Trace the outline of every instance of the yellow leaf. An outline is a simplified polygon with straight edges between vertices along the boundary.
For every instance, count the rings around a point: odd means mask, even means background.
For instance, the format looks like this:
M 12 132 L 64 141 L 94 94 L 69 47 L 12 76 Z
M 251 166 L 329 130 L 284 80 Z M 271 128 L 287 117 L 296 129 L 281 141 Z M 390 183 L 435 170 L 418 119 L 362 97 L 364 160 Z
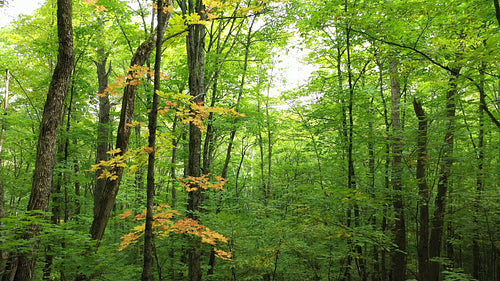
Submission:
M 165 14 L 172 13 L 174 12 L 174 7 L 172 6 L 168 6 L 166 7 L 165 8 L 164 6 L 163 11 Z
M 128 218 L 126 217 L 132 216 L 132 210 L 126 210 L 121 214 L 118 216 L 122 219 Z
M 107 150 L 107 154 L 117 154 L 121 152 L 121 148 L 116 148 L 116 149 L 108 151 Z

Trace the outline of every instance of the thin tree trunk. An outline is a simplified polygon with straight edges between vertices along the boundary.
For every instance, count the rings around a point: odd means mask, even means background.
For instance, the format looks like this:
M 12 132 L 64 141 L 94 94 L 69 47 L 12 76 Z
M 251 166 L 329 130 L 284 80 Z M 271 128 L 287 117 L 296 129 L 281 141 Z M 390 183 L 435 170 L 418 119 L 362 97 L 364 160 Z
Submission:
M 444 219 L 446 207 L 446 199 L 448 191 L 451 174 L 451 169 L 453 165 L 454 134 L 455 128 L 455 121 L 454 121 L 456 109 L 456 99 L 457 89 L 456 80 L 459 75 L 459 70 L 457 69 L 451 73 L 452 76 L 449 81 L 449 88 L 446 95 L 446 124 L 446 130 L 444 138 L 444 149 L 442 158 L 443 160 L 439 167 L 439 179 L 437 187 L 437 194 L 435 200 L 435 208 L 431 222 L 431 227 L 429 247 L 429 259 L 439 258 L 441 255 L 442 241 L 444 229 Z M 429 281 L 439 281 L 441 273 L 441 266 L 439 261 L 430 261 L 429 268 Z
M 239 184 L 239 178 L 245 157 L 247 149 L 251 146 L 250 144 L 244 145 L 243 146 L 243 142 L 246 137 L 244 135 L 242 138 L 242 144 L 241 155 L 239 163 L 236 171 L 235 178 L 235 185 L 236 199 L 239 200 L 240 191 Z M 245 181 L 243 185 L 244 187 L 245 183 Z
M 368 172 L 370 192 L 373 200 L 377 200 L 377 194 L 375 181 L 376 177 L 375 175 L 376 167 L 375 149 L 374 130 L 374 123 L 372 117 L 368 122 L 369 133 L 368 134 L 368 142 L 367 146 L 368 150 L 368 164 L 369 172 Z M 375 281 L 379 279 L 380 271 L 378 267 L 380 263 L 379 258 L 379 251 L 377 246 L 373 244 L 372 250 L 372 254 L 371 269 L 368 269 L 370 278 Z M 377 228 L 377 217 L 374 213 L 369 221 L 374 230 Z M 374 103 L 375 95 L 371 98 L 369 111 L 371 114 L 374 110 Z M 374 209 L 375 213 L 378 210 Z
M 351 52 L 351 28 L 349 24 L 346 25 L 346 42 L 348 85 L 349 89 L 349 93 L 347 105 L 347 118 L 344 123 L 346 132 L 346 136 L 348 145 L 347 150 L 347 158 L 348 178 L 347 185 L 350 190 L 357 190 L 357 184 L 354 163 L 354 114 L 353 110 L 354 100 L 354 86 L 355 82 L 353 80 Z M 362 248 L 358 245 L 354 245 L 355 257 L 355 261 L 357 265 L 358 273 L 360 280 L 365 281 L 367 278 L 365 261 L 363 257 Z M 351 226 L 351 217 L 354 216 L 354 224 L 357 228 L 360 224 L 360 210 L 358 205 L 355 203 L 353 207 L 347 211 L 348 226 Z M 352 258 L 350 253 L 348 260 L 348 267 L 349 269 Z M 351 273 L 347 270 L 347 279 L 349 280 L 352 278 Z M 347 11 L 347 2 L 344 9 Z M 350 239 L 347 243 L 351 244 Z
M 377 281 L 383 280 L 382 277 L 382 259 L 385 254 L 383 249 L 381 250 L 379 246 L 373 245 L 373 266 L 371 272 L 371 276 L 372 280 Z M 369 164 L 371 177 L 371 184 L 373 192 L 373 197 L 377 199 L 377 192 L 375 188 L 375 148 L 375 144 L 372 140 L 369 144 L 369 150 L 370 160 Z M 383 69 L 382 63 L 377 57 L 376 64 L 379 70 L 378 77 L 378 83 L 379 93 L 382 98 L 384 98 Z M 377 218 L 374 214 L 372 222 L 374 229 L 376 229 L 377 223 Z M 372 138 L 373 134 L 373 122 L 369 122 L 371 135 L 370 138 Z M 384 113 L 386 113 L 385 102 L 384 103 Z M 372 105 L 375 98 L 375 95 L 372 99 Z M 382 227 L 384 220 L 382 218 L 381 227 Z M 388 115 L 384 115 L 384 119 L 386 119 Z
M 243 73 L 241 78 L 239 87 L 238 94 L 235 106 L 235 111 L 238 112 L 240 107 L 240 102 L 243 94 L 246 77 L 248 66 L 248 61 L 250 50 L 251 41 L 252 35 L 252 30 L 256 17 L 253 17 L 252 21 L 251 21 L 246 39 L 245 46 L 245 54 L 243 68 Z M 236 126 L 237 120 L 236 118 L 233 122 L 233 128 L 231 129 L 226 155 L 221 174 L 221 178 L 227 178 L 227 174 L 230 161 L 231 157 L 232 149 L 237 130 Z M 209 267 L 207 275 L 212 275 L 214 271 L 215 263 L 215 250 L 213 246 L 211 249 L 209 261 Z M 217 45 L 217 53 L 219 53 L 220 47 L 220 30 Z M 214 83 L 214 92 L 216 92 L 217 79 Z M 217 209 L 216 214 L 220 213 L 220 203 Z M 213 102 L 215 98 L 215 94 L 213 100 Z
M 55 164 L 57 131 L 65 97 L 67 95 L 74 63 L 72 16 L 72 0 L 57 0 L 57 23 L 58 29 L 59 47 L 57 63 L 52 78 L 44 108 L 37 148 L 37 152 L 35 168 L 33 175 L 32 189 L 28 206 L 28 211 L 39 210 L 48 212 L 50 192 L 52 187 L 52 180 Z M 13 280 L 20 281 L 28 281 L 32 280 L 36 261 L 36 250 L 38 247 L 38 242 L 33 242 L 33 251 L 29 254 L 22 254 L 17 257 L 17 271 L 13 273 Z M 24 239 L 30 239 L 37 235 L 39 229 L 37 226 L 33 226 L 30 233 L 26 233 Z
M 169 20 L 170 14 L 165 14 L 163 11 L 164 4 L 163 0 L 157 0 L 157 8 L 158 6 L 157 19 L 158 23 L 155 60 L 154 73 L 154 90 L 153 94 L 152 107 L 150 111 L 148 129 L 149 129 L 148 146 L 149 149 L 147 179 L 147 202 L 144 241 L 144 263 L 142 275 L 142 281 L 154 281 L 153 270 L 154 265 L 153 252 L 153 226 L 154 206 L 155 184 L 155 161 L 156 139 L 157 124 L 159 96 L 157 91 L 160 91 L 161 64 L 162 46 L 162 41 L 165 31 L 165 24 L 162 23 Z M 165 3 L 165 7 L 172 6 L 171 1 L 167 0 Z
M 241 78 L 239 87 L 238 94 L 235 106 L 235 111 L 237 112 L 239 111 L 241 99 L 243 95 L 245 82 L 246 82 L 246 78 L 248 66 L 248 61 L 249 57 L 253 26 L 257 17 L 253 17 L 253 18 L 250 24 L 245 44 L 245 54 L 243 68 L 243 73 Z M 236 133 L 236 127 L 234 126 L 231 131 L 225 160 L 221 175 L 223 178 L 227 178 L 227 172 L 231 156 L 232 146 L 233 146 Z M 233 121 L 233 125 L 236 125 L 237 120 Z
M 9 102 L 8 104 L 9 98 L 9 91 L 10 73 L 7 68 L 5 79 L 5 90 L 3 106 L 3 115 L 7 115 L 8 108 Z M 6 128 L 6 117 L 2 118 L 2 123 L 0 137 L 0 172 L 3 168 L 2 156 L 4 140 Z M 4 200 L 4 191 L 3 182 L 0 176 L 0 219 L 5 217 Z M 6 259 L 3 258 L 7 256 L 7 250 L 0 250 L 0 257 L 1 260 L 0 265 L 0 271 L 3 273 L 6 265 Z
M 80 200 L 81 190 L 81 184 L 79 180 L 78 179 L 80 171 L 80 169 L 78 161 L 75 161 L 73 168 L 74 170 L 74 175 L 78 178 L 74 181 L 75 195 L 76 195 L 74 201 L 75 207 L 75 211 L 74 215 L 76 216 L 80 214 L 82 203 L 81 198 Z M 77 140 L 74 140 L 74 145 L 78 144 Z
M 484 91 L 484 79 L 481 79 L 479 89 L 480 95 L 479 118 L 479 124 L 478 145 L 477 150 L 478 172 L 476 182 L 476 194 L 474 200 L 474 207 L 475 211 L 474 218 L 474 225 L 476 226 L 476 230 L 474 234 L 472 245 L 473 255 L 473 277 L 478 280 L 481 280 L 482 266 L 482 261 L 480 247 L 480 239 L 479 235 L 480 231 L 479 227 L 480 205 L 482 194 L 483 189 L 484 167 L 484 137 L 485 133 L 484 126 L 484 104 L 486 104 L 486 95 Z M 481 75 L 484 75 L 484 65 L 481 71 Z
M 414 98 L 413 103 L 414 110 L 418 120 L 417 147 L 417 159 L 416 176 L 419 192 L 420 199 L 419 202 L 419 213 L 418 244 L 417 254 L 418 256 L 418 272 L 419 280 L 422 281 L 429 280 L 429 274 L 428 272 L 429 266 L 429 191 L 426 178 L 427 160 L 427 134 L 428 120 L 420 102 L 415 99 Z
M 272 153 L 273 147 L 272 142 L 272 138 L 271 123 L 269 109 L 269 88 L 268 90 L 266 102 L 266 119 L 267 137 L 268 135 L 267 144 L 268 151 L 267 152 L 268 156 L 267 161 L 267 186 L 266 184 L 267 189 L 266 193 L 269 200 L 271 198 L 272 190 Z
M 173 132 L 174 137 L 172 137 L 172 149 L 170 173 L 171 195 L 171 202 L 172 208 L 175 208 L 176 203 L 177 199 L 176 191 L 176 187 L 175 183 L 177 179 L 176 174 L 176 168 L 177 156 L 178 144 L 180 140 L 180 137 L 176 137 L 175 134 L 177 128 L 178 122 L 178 117 L 176 114 L 174 117 L 172 129 L 172 134 Z
M 268 199 L 266 184 L 264 173 L 264 149 L 263 144 L 262 129 L 261 124 L 262 123 L 258 122 L 258 143 L 259 147 L 260 163 L 260 173 L 262 192 L 264 204 L 267 205 Z M 259 112 L 260 114 L 261 108 L 261 102 L 260 97 L 257 102 L 257 112 Z
M 403 200 L 402 189 L 402 133 L 400 113 L 400 103 L 401 93 L 398 73 L 397 60 L 393 60 L 391 64 L 391 82 L 392 106 L 391 115 L 393 132 L 392 130 L 392 152 L 393 156 L 392 163 L 392 172 L 391 181 L 394 192 L 393 199 L 393 206 L 396 214 L 395 221 L 395 232 L 394 243 L 397 247 L 392 254 L 392 281 L 402 281 L 406 280 L 406 268 L 407 262 L 406 247 L 407 243 L 406 238 L 406 231 Z
M 384 189 L 389 191 L 390 187 L 390 161 L 391 163 L 390 154 L 390 144 L 388 140 L 386 140 L 385 145 L 385 150 L 384 173 Z M 388 107 L 384 94 L 383 87 L 383 79 L 382 72 L 380 72 L 379 79 L 379 83 L 381 83 L 380 93 L 383 106 L 383 112 L 385 128 L 385 133 L 387 139 L 390 132 L 390 127 Z M 383 250 L 381 253 L 381 280 L 390 280 L 389 273 L 387 267 L 387 251 Z M 385 235 L 388 229 L 387 215 L 388 205 L 385 203 L 384 205 L 382 222 L 381 223 L 381 230 Z M 380 69 L 382 69 L 382 63 L 378 64 Z
M 3 116 L 7 115 L 8 108 L 9 104 L 9 89 L 10 77 L 10 72 L 7 68 L 5 78 L 5 89 L 3 107 Z M 4 145 L 5 133 L 6 129 L 7 121 L 5 117 L 3 117 L 2 120 L 1 130 L 0 137 L 0 169 L 4 168 L 3 167 L 2 162 L 3 143 Z M 4 201 L 4 191 L 2 179 L 0 177 L 0 218 L 3 218 L 5 216 Z

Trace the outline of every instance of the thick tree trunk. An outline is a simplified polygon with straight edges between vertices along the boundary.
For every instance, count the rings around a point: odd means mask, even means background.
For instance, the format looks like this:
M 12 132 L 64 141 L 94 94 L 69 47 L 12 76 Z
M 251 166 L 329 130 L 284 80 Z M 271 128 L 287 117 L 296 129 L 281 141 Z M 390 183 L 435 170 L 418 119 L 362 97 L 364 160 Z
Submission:
M 61 218 L 62 196 L 62 187 L 64 179 L 64 174 L 60 169 L 53 178 L 55 182 L 53 185 L 51 192 L 51 197 L 52 201 L 51 205 L 52 211 L 51 209 L 52 215 L 51 220 L 52 224 L 59 224 Z M 43 273 L 42 280 L 49 280 L 52 271 L 52 267 L 54 255 L 51 253 L 53 246 L 51 245 L 47 245 L 45 251 L 46 252 L 45 259 L 45 265 L 43 269 Z M 65 146 L 66 146 L 66 139 L 63 144 L 61 141 L 57 146 L 56 161 L 56 165 L 66 163 L 67 158 Z M 62 127 L 64 124 L 64 118 L 66 110 L 69 117 L 70 112 L 69 107 L 67 110 L 65 105 L 64 108 L 63 113 L 61 116 L 60 126 Z
M 391 181 L 394 192 L 393 199 L 393 204 L 395 215 L 394 243 L 397 247 L 392 254 L 392 281 L 402 281 L 406 280 L 406 268 L 407 262 L 406 247 L 407 243 L 406 238 L 406 230 L 404 212 L 403 198 L 402 191 L 403 187 L 402 180 L 402 133 L 400 113 L 400 103 L 401 93 L 398 73 L 397 60 L 393 60 L 391 64 L 391 85 L 392 107 L 391 113 L 392 125 L 392 152 L 393 156 L 392 163 L 392 172 Z
M 458 69 L 451 73 L 452 76 L 449 82 L 449 88 L 446 95 L 446 110 L 447 126 L 444 138 L 444 146 L 442 160 L 439 167 L 439 179 L 437 187 L 437 194 L 435 200 L 435 208 L 431 222 L 431 229 L 429 247 L 429 259 L 438 258 L 441 256 L 442 241 L 444 229 L 444 219 L 446 207 L 446 200 L 453 161 L 454 138 L 455 126 L 456 99 L 457 89 L 456 80 L 460 74 Z M 441 273 L 441 266 L 439 261 L 430 261 L 429 266 L 429 281 L 439 281 Z
M 429 202 L 429 191 L 426 179 L 427 159 L 427 134 L 428 120 L 420 102 L 415 99 L 414 98 L 413 103 L 414 110 L 418 120 L 417 147 L 417 159 L 416 176 L 419 192 L 420 199 L 419 204 L 419 213 L 418 244 L 417 254 L 418 256 L 418 272 L 419 280 L 422 281 L 429 280 L 429 276 L 428 272 L 429 266 Z
M 107 152 L 110 148 L 110 127 L 109 129 L 110 121 L 110 101 L 108 95 L 103 95 L 108 84 L 108 78 L 111 71 L 111 64 L 109 64 L 108 69 L 106 69 L 108 56 L 103 49 L 99 49 L 97 53 L 101 56 L 99 61 L 94 61 L 97 71 L 99 100 L 99 107 L 97 139 L 96 158 L 96 163 L 109 160 Z M 106 179 L 98 177 L 102 174 L 102 169 L 96 170 L 96 184 L 94 190 L 94 201 L 98 201 L 101 195 L 99 191 L 103 191 L 106 184 Z
M 28 206 L 28 211 L 39 210 L 48 212 L 50 192 L 52 187 L 52 180 L 55 163 L 56 150 L 57 130 L 60 121 L 64 100 L 67 95 L 74 63 L 73 42 L 72 13 L 72 0 L 57 0 L 57 20 L 59 44 L 58 58 L 57 63 L 48 92 L 43 115 L 40 127 L 40 132 L 38 140 L 36 162 L 33 177 L 32 189 Z M 36 249 L 39 247 L 35 241 L 33 244 L 33 252 L 29 254 L 22 254 L 17 257 L 17 272 L 12 272 L 14 281 L 28 281 L 32 280 L 36 261 Z M 24 238 L 29 239 L 37 235 L 38 230 L 38 226 L 33 226 L 31 233 L 26 233 Z
M 189 90 L 192 97 L 191 101 L 198 104 L 203 102 L 206 94 L 205 79 L 205 26 L 200 24 L 189 25 L 186 41 L 186 45 L 189 75 Z M 202 175 L 201 166 L 201 151 L 202 137 L 201 130 L 194 124 L 190 122 L 189 130 L 188 176 L 198 177 Z M 191 237 L 188 252 L 188 280 L 193 281 L 201 281 L 202 277 L 201 260 L 201 240 L 197 237 Z M 189 192 L 188 197 L 187 216 L 195 220 L 199 219 L 199 212 L 201 211 L 203 196 L 201 188 Z M 199 0 L 191 1 L 179 1 L 178 3 L 182 10 L 183 14 L 188 14 L 197 13 L 202 19 L 206 19 L 206 15 L 203 1 Z

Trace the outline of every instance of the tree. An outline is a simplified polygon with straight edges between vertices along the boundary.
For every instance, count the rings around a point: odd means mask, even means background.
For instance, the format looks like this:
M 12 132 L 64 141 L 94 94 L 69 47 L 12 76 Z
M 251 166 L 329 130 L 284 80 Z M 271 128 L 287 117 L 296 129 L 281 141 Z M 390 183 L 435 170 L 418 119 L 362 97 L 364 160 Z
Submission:
M 43 212 L 48 212 L 50 191 L 52 187 L 52 180 L 55 163 L 57 140 L 57 131 L 65 97 L 67 95 L 74 63 L 73 42 L 72 11 L 72 0 L 57 0 L 57 24 L 59 43 L 58 57 L 47 96 L 42 119 L 40 126 L 40 132 L 38 140 L 36 161 L 33 176 L 32 189 L 28 206 L 28 211 L 34 211 L 39 210 Z M 25 254 L 22 254 L 16 257 L 12 257 L 11 265 L 13 280 L 21 280 L 25 281 L 32 280 L 35 267 L 36 257 Z M 38 227 L 34 224 L 32 230 L 25 234 L 24 239 L 29 239 L 37 235 Z M 37 243 L 35 242 L 33 249 L 37 249 Z
M 418 120 L 417 149 L 418 153 L 417 157 L 416 177 L 418 185 L 420 199 L 419 204 L 419 212 L 420 212 L 418 233 L 419 237 L 418 250 L 418 271 L 420 280 L 429 280 L 429 202 L 430 204 L 429 191 L 427 181 L 427 160 L 428 156 L 427 151 L 427 140 L 428 142 L 427 132 L 428 122 L 426 114 L 421 103 L 414 97 L 413 104 L 414 110 Z
M 450 78 L 449 83 L 449 88 L 446 92 L 446 113 L 447 121 L 446 130 L 444 138 L 443 157 L 443 163 L 441 163 L 439 171 L 439 178 L 437 187 L 437 194 L 435 198 L 435 208 L 431 223 L 429 249 L 429 258 L 431 259 L 440 257 L 441 253 L 444 229 L 444 218 L 446 210 L 446 199 L 451 177 L 451 169 L 454 162 L 453 157 L 454 144 L 455 124 L 456 101 L 457 89 L 456 80 L 459 73 L 460 69 L 455 69 Z M 440 279 L 440 263 L 434 260 L 430 262 L 429 271 L 430 280 L 437 281 Z
M 100 241 L 104 234 L 119 188 L 121 180 L 123 176 L 124 167 L 117 166 L 112 169 L 111 173 L 116 175 L 116 178 L 107 178 L 105 186 L 101 189 L 96 189 L 94 197 L 94 218 L 90 232 L 93 239 Z M 122 156 L 127 152 L 129 145 L 129 139 L 131 131 L 131 126 L 127 125 L 132 123 L 134 112 L 135 100 L 137 85 L 128 83 L 125 87 L 123 93 L 122 108 L 117 132 L 115 150 L 118 151 L 116 156 Z M 148 39 L 139 46 L 131 59 L 130 66 L 142 66 L 146 61 L 155 47 L 155 43 L 157 39 L 157 33 L 153 32 Z M 130 77 L 133 77 L 133 70 L 129 70 Z M 162 22 L 166 26 L 168 21 Z M 166 28 L 162 26 L 157 26 L 157 28 Z
M 189 92 L 192 97 L 191 102 L 202 105 L 206 96 L 205 73 L 205 26 L 199 22 L 188 26 L 188 33 L 186 39 L 186 44 L 187 62 L 189 73 Z M 200 128 L 192 122 L 189 125 L 189 145 L 188 168 L 187 172 L 188 176 L 199 177 L 202 175 L 201 166 L 201 148 L 202 136 Z M 198 281 L 202 279 L 201 260 L 201 250 L 199 238 L 193 237 L 188 252 L 188 264 L 189 272 L 188 279 L 191 281 Z M 187 217 L 198 221 L 201 209 L 201 205 L 203 200 L 202 189 L 199 187 L 189 192 L 187 211 L 188 211 Z M 194 1 L 179 1 L 178 3 L 182 11 L 183 15 L 197 14 L 201 20 L 206 19 L 205 7 L 202 0 Z
M 392 262 L 392 280 L 406 280 L 406 266 L 407 262 L 406 253 L 407 244 L 406 239 L 406 229 L 402 191 L 403 191 L 402 178 L 402 138 L 401 134 L 402 128 L 400 114 L 400 106 L 401 92 L 398 71 L 398 60 L 396 59 L 391 62 L 391 99 L 392 103 L 391 110 L 391 121 L 393 138 L 392 139 L 392 152 L 393 156 L 392 163 L 393 168 L 391 177 L 392 187 L 395 192 L 393 202 L 394 210 L 396 214 L 395 221 L 395 235 L 394 242 L 397 248 L 393 253 Z
M 149 118 L 148 132 L 149 130 L 148 145 L 149 150 L 148 163 L 147 186 L 147 208 L 145 228 L 144 253 L 144 265 L 142 275 L 142 281 L 150 281 L 154 280 L 153 275 L 153 220 L 154 205 L 155 183 L 155 160 L 156 140 L 159 96 L 161 73 L 161 62 L 163 37 L 166 25 L 163 23 L 169 21 L 170 15 L 168 9 L 172 7 L 172 1 L 166 1 L 164 5 L 163 0 L 158 0 L 156 4 L 157 6 L 157 33 L 154 74 L 154 89 Z

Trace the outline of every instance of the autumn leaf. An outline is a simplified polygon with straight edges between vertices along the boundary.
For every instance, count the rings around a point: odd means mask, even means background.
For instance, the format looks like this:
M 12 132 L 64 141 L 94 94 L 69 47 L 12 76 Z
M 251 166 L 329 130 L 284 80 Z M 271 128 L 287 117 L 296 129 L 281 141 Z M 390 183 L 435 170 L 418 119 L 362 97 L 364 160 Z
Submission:
M 165 14 L 172 13 L 174 12 L 174 7 L 172 6 L 168 6 L 166 7 L 165 8 L 164 6 L 163 11 Z
M 113 154 L 113 155 L 117 154 L 121 152 L 121 148 L 116 148 L 116 149 L 105 152 L 108 154 Z
M 102 169 L 100 176 L 99 175 L 98 179 L 104 179 L 109 178 L 114 174 L 110 172 L 106 169 L 104 169 L 103 171 Z
M 144 126 L 145 124 L 145 123 L 137 121 L 133 121 L 132 123 L 128 123 L 125 125 L 129 127 Z
M 218 249 L 215 248 L 214 250 L 215 252 L 215 256 L 221 259 L 226 260 L 231 260 L 232 256 L 232 253 L 230 252 L 228 252 Z
M 143 146 L 142 151 L 147 153 L 149 154 L 153 152 L 154 152 L 154 148 L 152 147 L 144 147 Z
M 194 235 L 200 237 L 202 242 L 215 246 L 220 242 L 227 243 L 228 239 L 220 233 L 213 231 L 201 224 L 196 220 L 189 218 L 185 218 L 175 221 L 172 220 L 174 216 L 182 214 L 168 205 L 164 204 L 160 204 L 154 208 L 153 223 L 153 228 L 156 232 L 158 238 L 168 237 L 172 233 L 185 234 Z M 131 232 L 121 237 L 120 247 L 117 251 L 122 251 L 130 245 L 136 243 L 140 237 L 144 235 L 145 227 L 144 223 L 134 227 Z M 216 248 L 216 257 L 226 260 L 231 260 L 231 253 Z M 146 216 L 146 210 L 135 216 L 134 220 L 144 220 Z M 130 217 L 132 214 L 132 210 L 127 210 L 118 216 L 122 218 Z
M 118 215 L 121 219 L 124 219 L 128 217 L 132 216 L 133 213 L 132 210 L 125 210 L 123 213 Z
M 101 5 L 97 4 L 98 0 L 84 0 L 86 4 L 92 5 L 96 7 L 96 11 L 99 12 L 107 11 L 109 10 L 105 7 Z

